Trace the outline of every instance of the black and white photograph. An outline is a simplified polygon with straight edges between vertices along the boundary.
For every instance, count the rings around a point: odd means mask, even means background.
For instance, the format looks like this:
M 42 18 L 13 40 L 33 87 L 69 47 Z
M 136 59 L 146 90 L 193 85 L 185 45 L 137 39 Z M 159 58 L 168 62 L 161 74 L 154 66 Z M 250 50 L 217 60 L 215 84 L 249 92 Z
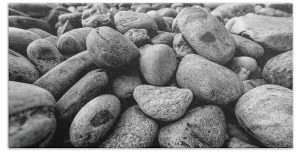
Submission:
M 8 72 L 5 76 L 7 85 L 7 100 L 3 100 L 1 106 L 7 109 L 7 132 L 1 135 L 7 138 L 6 149 L 41 148 L 59 149 L 66 148 L 87 148 L 91 149 L 122 148 L 194 148 L 246 149 L 277 148 L 291 150 L 298 144 L 294 139 L 294 122 L 297 116 L 293 116 L 294 103 L 293 62 L 294 29 L 299 28 L 294 25 L 294 15 L 293 10 L 297 9 L 292 2 L 213 2 L 202 2 L 192 3 L 176 1 L 172 3 L 134 2 L 123 3 L 111 1 L 77 2 L 71 3 L 62 1 L 54 3 L 45 1 L 33 2 L 9 2 L 5 6 L 8 12 L 6 17 L 8 37 L 4 38 L 8 51 L 1 51 L 8 54 L 2 56 L 8 62 L 4 70 Z

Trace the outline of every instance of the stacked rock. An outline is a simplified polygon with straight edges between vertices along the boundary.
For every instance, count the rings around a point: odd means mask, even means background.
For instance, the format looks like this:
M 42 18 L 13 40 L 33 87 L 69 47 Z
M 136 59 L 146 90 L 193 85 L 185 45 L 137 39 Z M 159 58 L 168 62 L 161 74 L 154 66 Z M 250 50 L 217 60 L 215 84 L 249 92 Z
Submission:
M 285 3 L 252 4 L 248 3 L 88 3 L 33 3 L 9 3 L 9 26 L 8 30 L 9 52 L 9 81 L 8 85 L 9 101 L 9 148 L 40 147 L 53 147 L 134 148 L 158 147 L 179 148 L 293 148 L 293 4 Z

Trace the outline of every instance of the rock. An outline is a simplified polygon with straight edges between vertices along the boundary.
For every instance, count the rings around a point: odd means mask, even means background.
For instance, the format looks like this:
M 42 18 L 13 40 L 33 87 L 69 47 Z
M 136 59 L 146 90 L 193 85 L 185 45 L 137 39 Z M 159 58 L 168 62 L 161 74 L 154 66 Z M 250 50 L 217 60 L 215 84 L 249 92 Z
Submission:
M 92 71 L 88 73 L 77 82 L 59 99 L 56 104 L 57 113 L 57 117 L 60 122 L 65 125 L 70 125 L 73 119 L 83 106 L 91 100 L 100 94 L 104 93 L 104 89 L 105 89 L 108 83 L 108 78 L 107 73 L 99 69 Z
M 11 81 L 15 81 L 27 83 L 32 83 L 38 79 L 39 77 L 39 73 L 36 67 L 26 58 L 20 54 L 14 51 L 9 49 L 8 60 L 9 79 Z
M 166 23 L 162 16 L 157 13 L 158 12 L 151 10 L 153 11 L 148 11 L 147 14 L 154 20 L 155 20 L 156 23 L 159 31 L 163 31 L 170 32 L 171 30 L 167 23 L 167 21 Z
M 87 49 L 86 45 L 86 41 L 89 34 L 93 29 L 94 28 L 87 27 L 86 28 L 82 28 L 74 29 L 65 33 L 59 37 L 57 44 L 57 46 L 60 51 L 63 55 L 72 56 L 76 54 L 86 50 Z
M 230 138 L 227 144 L 227 147 L 230 148 L 258 148 L 258 147 L 247 143 L 237 138 Z
M 64 58 L 55 45 L 48 41 L 43 39 L 39 39 L 34 41 L 27 47 L 27 54 L 29 59 L 35 64 L 42 75 L 46 73 L 55 67 L 59 64 L 64 61 Z
M 244 37 L 248 37 L 266 49 L 270 49 L 276 52 L 282 53 L 293 49 L 293 19 L 289 18 L 281 17 L 273 17 L 269 16 L 257 15 L 251 13 L 244 16 L 233 18 L 226 23 L 226 29 L 232 33 L 240 35 Z
M 142 4 L 138 5 L 135 11 L 141 13 L 145 13 L 149 11 L 150 9 L 151 11 L 151 4 L 144 3 L 146 4 Z
M 239 79 L 237 75 L 227 68 L 210 61 L 198 55 L 191 54 L 184 57 L 181 61 L 178 69 L 176 75 L 177 82 L 180 87 L 190 89 L 193 93 L 194 96 L 198 99 L 204 100 L 211 104 L 226 105 L 232 103 L 237 99 L 243 94 L 243 83 Z
M 138 86 L 134 89 L 133 96 L 136 101 L 143 112 L 152 118 L 162 121 L 173 121 L 178 119 L 182 117 L 186 111 L 189 105 L 192 101 L 193 100 L 193 96 L 192 92 L 188 89 L 181 89 L 174 87 L 159 87 L 148 85 L 142 85 Z
M 50 142 L 54 135 L 56 127 L 56 121 L 54 113 L 55 111 L 54 105 L 55 101 L 54 97 L 47 91 L 41 88 L 34 85 L 19 82 L 9 81 L 8 84 L 8 93 L 9 115 L 9 148 L 20 148 L 29 147 L 33 148 L 40 147 L 49 147 L 51 143 Z
M 109 136 L 100 146 L 100 147 L 109 148 L 137 148 L 150 147 L 152 144 L 155 138 L 157 132 L 158 126 L 155 121 L 147 117 L 138 107 L 139 106 L 133 106 L 129 108 L 121 115 L 121 116 L 117 123 L 115 128 L 113 131 Z
M 291 3 L 270 3 L 265 6 L 267 7 L 276 9 L 289 13 L 293 13 L 293 4 Z
M 293 94 L 292 90 L 276 85 L 262 85 L 251 90 L 247 92 L 242 96 L 238 99 L 235 109 L 235 113 L 238 121 L 241 126 L 250 134 L 264 145 L 268 147 L 293 147 Z
M 234 39 L 230 35 L 223 25 L 213 16 L 202 8 L 185 8 L 179 13 L 174 21 L 178 18 L 178 27 L 180 31 L 191 46 L 199 55 L 219 64 L 224 64 L 228 62 L 233 56 L 235 51 L 235 46 Z M 172 23 L 175 24 L 177 23 Z
M 98 28 L 91 31 L 87 38 L 86 42 L 87 48 L 90 54 L 92 55 L 94 63 L 98 66 L 101 67 L 116 68 L 129 63 L 140 56 L 137 48 L 136 45 L 117 31 L 109 27 L 104 26 Z
M 117 96 L 120 99 L 127 99 L 131 97 L 132 97 L 134 89 L 138 86 L 142 84 L 142 82 L 140 78 L 136 75 L 122 75 L 118 76 L 112 80 L 112 90 L 113 94 Z
M 192 48 L 187 42 L 181 33 L 179 33 L 175 35 L 173 39 L 173 48 L 176 54 L 176 56 L 178 59 L 182 59 L 185 56 L 189 54 L 195 54 L 194 50 Z
M 9 11 L 8 15 L 11 16 L 23 16 L 28 17 L 30 16 L 24 13 L 11 8 L 7 8 L 9 9 Z
M 211 105 L 206 105 L 206 106 L 194 108 L 187 113 L 183 118 L 160 129 L 158 135 L 158 139 L 160 146 L 164 147 L 175 148 L 202 148 L 217 147 L 221 147 L 225 140 L 226 134 L 226 130 L 225 117 L 222 110 L 219 107 Z
M 234 39 L 236 46 L 236 56 L 246 56 L 251 57 L 257 60 L 258 59 L 260 59 L 264 54 L 264 48 L 258 44 L 248 39 L 241 36 L 235 35 L 236 34 L 231 34 L 231 35 Z
M 99 14 L 87 17 L 86 17 L 84 13 L 83 12 L 82 19 L 82 23 L 83 27 L 89 27 L 96 28 L 102 26 L 108 26 L 113 28 L 114 27 L 113 18 L 112 14 L 109 12 L 105 14 Z
M 158 10 L 157 9 L 157 13 L 160 15 L 164 17 L 171 17 L 175 18 L 177 15 L 177 13 L 175 9 L 171 8 L 162 8 Z
M 36 85 L 49 91 L 55 98 L 57 100 L 70 88 L 81 78 L 87 73 L 92 70 L 96 68 L 92 61 L 92 57 L 90 55 L 87 51 L 84 51 L 66 60 L 52 69 L 37 80 L 33 83 Z
M 130 40 L 138 47 L 142 46 L 146 44 L 150 43 L 150 38 L 148 34 L 148 31 L 145 29 L 131 29 L 127 31 L 124 35 L 126 38 Z
M 120 112 L 121 107 L 120 102 L 117 97 L 112 95 L 106 94 L 97 97 L 87 103 L 78 113 L 72 122 L 70 129 L 70 140 L 72 144 L 76 147 L 87 147 L 96 144 L 99 140 L 103 139 L 108 132 L 112 128 L 114 123 L 117 119 Z
M 151 36 L 156 35 L 158 28 L 157 30 L 157 26 L 154 20 L 148 15 L 144 13 L 140 13 L 127 11 L 119 11 L 114 17 L 114 22 L 117 30 L 123 34 L 129 30 L 132 29 L 146 29 Z
M 279 85 L 292 89 L 293 87 L 293 51 L 289 51 L 284 53 L 283 53 L 272 58 L 266 63 L 263 69 L 262 75 L 264 79 L 267 82 L 273 84 Z
M 171 78 L 174 72 L 176 71 L 177 65 L 176 57 L 174 51 L 168 46 L 164 44 L 158 44 L 154 45 L 145 45 L 139 49 L 141 55 L 140 58 L 140 68 L 141 72 L 145 79 L 149 84 L 156 85 L 163 85 L 167 83 Z
M 34 28 L 38 28 L 43 30 L 47 32 L 50 32 L 50 27 L 49 23 L 43 20 L 29 17 L 19 16 L 10 16 L 8 17 L 9 23 L 9 27 L 14 27 L 23 29 Z
M 211 10 L 211 14 L 219 18 L 220 19 L 230 19 L 234 17 L 243 16 L 249 13 L 254 13 L 255 11 L 254 7 L 255 8 L 254 4 L 248 3 L 229 3 L 221 5 L 220 5 L 217 7 L 212 11 Z
M 260 15 L 272 16 L 277 17 L 292 17 L 292 14 L 284 12 L 285 11 L 281 11 L 273 8 L 268 8 L 270 7 L 263 8 L 259 5 L 258 4 L 255 8 L 255 14 Z
M 165 44 L 170 46 L 171 47 L 172 47 L 173 39 L 176 34 L 177 33 L 164 32 L 162 33 L 158 35 L 157 35 L 151 39 L 151 43 L 154 44 Z
M 17 52 L 23 55 L 23 56 L 27 56 L 27 52 L 26 51 L 29 44 L 35 40 L 40 39 L 41 37 L 34 33 L 29 31 L 17 28 L 11 27 L 8 28 L 9 49 L 15 50 Z
M 51 6 L 45 3 L 9 3 L 8 7 L 10 8 L 26 14 L 34 18 L 39 18 L 46 17 L 48 15 L 52 8 Z
M 27 29 L 27 30 L 37 34 L 38 35 L 42 38 L 47 38 L 45 37 L 53 36 L 53 35 L 45 31 L 38 28 L 31 28 Z
M 166 8 L 171 6 L 171 3 L 152 3 L 152 8 L 153 10 L 157 10 L 162 8 Z
M 252 89 L 262 85 L 268 84 L 262 79 L 249 79 L 251 80 L 246 80 L 242 81 L 244 85 L 244 93 L 245 93 L 251 90 Z

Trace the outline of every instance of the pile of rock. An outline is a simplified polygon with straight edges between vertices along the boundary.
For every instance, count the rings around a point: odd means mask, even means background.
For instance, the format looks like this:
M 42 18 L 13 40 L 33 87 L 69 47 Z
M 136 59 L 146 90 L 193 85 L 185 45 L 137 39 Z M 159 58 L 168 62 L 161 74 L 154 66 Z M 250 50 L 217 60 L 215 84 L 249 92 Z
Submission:
M 204 3 L 193 4 L 177 3 L 170 4 L 164 3 L 97 3 L 93 4 L 79 3 L 46 4 L 13 3 L 9 5 L 9 53 L 8 57 L 9 67 L 9 147 L 124 147 L 131 148 L 154 147 L 198 147 L 209 148 L 218 147 L 241 148 L 274 147 L 293 147 L 293 31 L 292 4 Z

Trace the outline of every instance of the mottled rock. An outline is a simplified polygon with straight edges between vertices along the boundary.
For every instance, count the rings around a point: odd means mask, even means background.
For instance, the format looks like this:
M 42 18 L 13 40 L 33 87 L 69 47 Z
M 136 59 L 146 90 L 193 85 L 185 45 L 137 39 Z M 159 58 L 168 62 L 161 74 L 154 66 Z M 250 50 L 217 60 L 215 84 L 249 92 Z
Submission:
M 70 129 L 70 140 L 72 144 L 76 147 L 85 147 L 90 146 L 96 144 L 99 140 L 103 139 L 108 132 L 112 127 L 114 123 L 117 119 L 120 112 L 121 107 L 120 102 L 117 97 L 112 95 L 106 94 L 97 97 L 87 103 L 78 113 L 72 122 Z
M 213 16 L 202 8 L 185 8 L 178 14 L 175 20 L 178 19 L 178 26 L 179 30 L 183 35 L 187 41 L 191 46 L 199 55 L 219 64 L 224 64 L 228 62 L 233 56 L 235 51 L 235 46 L 234 39 L 230 35 L 223 25 L 219 22 L 217 18 Z M 174 24 L 176 24 L 174 20 Z
M 292 90 L 276 85 L 262 85 L 251 90 L 247 92 L 242 96 L 238 100 L 235 109 L 235 113 L 238 121 L 241 126 L 250 134 L 264 145 L 268 147 L 293 147 L 293 94 Z
M 193 96 L 192 92 L 188 89 L 181 89 L 174 87 L 159 87 L 148 85 L 141 85 L 139 86 L 138 86 L 134 89 L 133 96 L 142 111 L 146 114 L 152 118 L 162 121 L 173 121 L 178 119 L 182 117 L 186 111 L 190 103 L 192 102 Z
M 181 61 L 178 69 L 176 75 L 177 82 L 179 86 L 183 88 L 187 88 L 191 90 L 196 98 L 204 100 L 212 104 L 224 105 L 232 103 L 237 99 L 243 94 L 243 84 L 236 74 L 227 68 L 210 61 L 198 55 L 191 54 L 184 57 Z

